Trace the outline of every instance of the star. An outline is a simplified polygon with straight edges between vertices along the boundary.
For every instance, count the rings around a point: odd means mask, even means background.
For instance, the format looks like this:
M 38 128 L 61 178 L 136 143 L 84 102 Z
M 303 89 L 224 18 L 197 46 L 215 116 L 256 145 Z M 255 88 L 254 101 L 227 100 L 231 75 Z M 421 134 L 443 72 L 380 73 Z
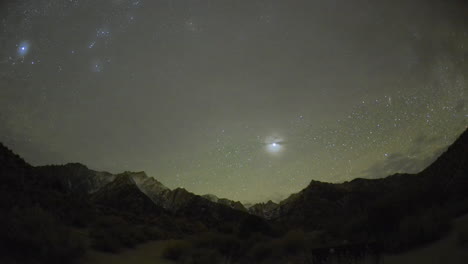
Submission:
M 266 149 L 268 153 L 273 154 L 277 154 L 281 152 L 282 150 L 283 149 L 281 144 L 275 141 L 274 142 L 267 144 L 267 148 Z
M 29 43 L 27 42 L 21 42 L 23 43 L 19 44 L 18 51 L 17 51 L 19 56 L 23 57 L 28 53 L 29 49 Z

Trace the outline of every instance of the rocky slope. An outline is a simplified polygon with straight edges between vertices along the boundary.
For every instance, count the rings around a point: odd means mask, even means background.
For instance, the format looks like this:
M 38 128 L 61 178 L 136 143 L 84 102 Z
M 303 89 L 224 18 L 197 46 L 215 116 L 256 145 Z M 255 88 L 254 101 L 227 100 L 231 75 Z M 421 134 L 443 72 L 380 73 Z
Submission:
M 165 193 L 170 191 L 170 189 L 163 185 L 163 184 L 152 177 L 147 176 L 145 172 L 125 172 L 119 175 L 131 177 L 135 183 L 142 192 L 146 195 L 156 204 L 167 209 L 171 209 L 167 205 L 165 201 Z
M 35 171 L 43 178 L 54 178 L 57 180 L 71 192 L 76 193 L 93 193 L 114 180 L 116 176 L 107 172 L 100 172 L 89 169 L 85 165 L 77 163 L 70 163 L 63 165 L 52 165 L 35 167 Z
M 66 195 L 67 199 L 59 199 L 65 202 L 70 199 L 88 201 L 101 206 L 112 208 L 116 210 L 129 211 L 133 213 L 154 212 L 165 212 L 178 215 L 182 217 L 188 216 L 203 219 L 208 219 L 212 222 L 224 219 L 230 219 L 232 215 L 236 217 L 246 217 L 246 211 L 242 204 L 225 199 L 211 199 L 194 194 L 182 188 L 171 190 L 155 179 L 149 176 L 144 172 L 126 172 L 116 175 L 106 172 L 94 171 L 79 163 L 72 163 L 64 165 L 55 165 L 32 167 L 6 147 L 0 144 L 0 171 L 3 179 L 0 189 L 8 188 L 8 193 L 15 191 L 14 197 L 20 196 L 26 198 L 28 192 L 23 190 L 26 188 L 39 193 L 45 192 L 49 194 Z M 44 200 L 50 200 L 50 195 L 43 195 Z M 34 198 L 28 199 L 32 203 Z
M 453 216 L 468 211 L 468 131 L 465 131 L 434 163 L 418 174 L 398 174 L 380 179 L 355 179 L 351 181 L 339 184 L 335 184 L 313 181 L 304 189 L 300 192 L 291 196 L 280 204 L 278 208 L 274 208 L 270 211 L 261 210 L 257 215 L 265 215 L 274 221 L 289 226 L 295 226 L 307 229 L 335 229 L 346 228 L 347 225 L 368 231 L 397 228 L 401 220 L 405 217 L 430 210 L 439 212 L 443 210 L 444 216 Z
M 83 195 L 96 193 L 102 188 L 122 176 L 131 178 L 138 189 L 148 197 L 157 205 L 165 209 L 176 213 L 181 207 L 185 207 L 193 198 L 198 196 L 182 188 L 178 188 L 173 190 L 170 189 L 154 178 L 149 176 L 144 172 L 131 172 L 127 171 L 123 173 L 114 175 L 108 172 L 101 172 L 92 170 L 81 164 L 77 163 L 71 163 L 63 165 L 52 165 L 36 167 L 34 169 L 35 173 L 41 178 L 47 181 L 55 181 L 68 192 Z M 246 212 L 246 210 L 240 202 L 236 202 L 226 199 L 222 199 L 210 195 L 202 197 L 208 201 L 216 203 L 238 210 Z
M 234 201 L 224 198 L 218 198 L 217 196 L 210 194 L 205 194 L 207 195 L 203 195 L 202 197 L 210 201 L 217 203 L 222 204 L 234 209 L 246 212 L 248 211 L 244 205 L 240 202 L 238 201 Z
M 103 206 L 117 210 L 131 212 L 137 215 L 150 215 L 148 214 L 159 215 L 165 212 L 164 210 L 153 202 L 148 196 L 143 193 L 137 185 L 134 179 L 128 175 L 122 174 L 124 175 L 119 175 L 111 182 L 107 184 L 91 195 L 91 200 L 98 205 Z
M 165 186 L 160 182 L 153 178 L 148 176 L 145 172 L 125 172 L 120 175 L 127 175 L 134 179 L 136 184 L 142 192 L 146 194 L 154 203 L 170 211 L 177 212 L 182 208 L 186 207 L 192 200 L 201 198 L 206 200 L 208 202 L 215 203 L 229 207 L 229 208 L 246 212 L 247 211 L 243 205 L 239 202 L 232 201 L 227 199 L 219 198 L 213 195 L 206 195 L 200 196 L 192 193 L 183 188 L 177 188 L 172 190 Z
M 253 205 L 248 208 L 248 212 L 254 215 L 256 215 L 266 219 L 273 219 L 278 217 L 279 209 L 279 204 L 273 202 L 273 201 L 269 200 L 268 202 L 264 203 L 258 203 Z

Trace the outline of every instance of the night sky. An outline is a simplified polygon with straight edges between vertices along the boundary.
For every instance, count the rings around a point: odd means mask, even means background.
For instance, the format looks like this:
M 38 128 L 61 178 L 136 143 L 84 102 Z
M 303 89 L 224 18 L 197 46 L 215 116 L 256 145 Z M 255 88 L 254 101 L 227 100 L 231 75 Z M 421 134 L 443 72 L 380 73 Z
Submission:
M 302 189 L 312 180 L 340 182 L 358 177 L 376 178 L 399 172 L 418 172 L 436 158 L 468 125 L 468 8 L 462 1 L 376 1 L 322 0 L 286 1 L 230 0 L 9 0 L 0 2 L 0 141 L 34 165 L 80 162 L 93 169 L 114 172 L 143 170 L 169 187 L 183 187 L 198 194 L 210 193 L 222 197 L 248 202 L 278 200 Z

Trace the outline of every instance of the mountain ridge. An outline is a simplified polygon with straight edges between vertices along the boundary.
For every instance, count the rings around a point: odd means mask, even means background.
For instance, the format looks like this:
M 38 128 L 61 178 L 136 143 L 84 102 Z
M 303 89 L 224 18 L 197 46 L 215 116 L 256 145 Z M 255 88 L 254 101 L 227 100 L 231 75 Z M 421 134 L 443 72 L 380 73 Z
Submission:
M 375 218 L 391 226 L 395 224 L 387 221 L 400 215 L 407 215 L 424 210 L 423 206 L 432 207 L 438 207 L 449 204 L 468 202 L 468 130 L 461 134 L 455 142 L 429 166 L 419 173 L 415 174 L 398 173 L 384 178 L 376 179 L 368 179 L 358 178 L 338 184 L 320 182 L 312 180 L 309 185 L 298 193 L 292 195 L 280 203 L 278 207 L 268 213 L 274 217 L 268 218 L 274 221 L 308 229 L 333 228 L 339 228 L 339 223 L 329 223 L 327 219 L 352 219 L 360 215 L 365 221 L 378 222 L 371 219 Z M 389 216 L 386 222 L 379 214 Z M 468 208 L 459 210 L 466 212 Z
M 267 237 L 272 243 L 280 237 L 287 240 L 298 236 L 313 240 L 314 254 L 321 254 L 337 248 L 344 250 L 365 250 L 370 248 L 390 252 L 407 249 L 441 238 L 452 219 L 468 212 L 468 129 L 433 163 L 418 174 L 395 174 L 381 179 L 368 179 L 358 178 L 342 183 L 329 183 L 312 180 L 306 188 L 278 203 L 270 201 L 249 207 L 248 211 L 233 209 L 235 202 L 209 195 L 201 196 L 192 193 L 183 188 L 170 189 L 144 172 L 126 172 L 115 174 L 94 171 L 79 163 L 33 167 L 2 144 L 0 147 L 0 213 L 9 217 L 0 218 L 0 255 L 21 257 L 22 243 L 31 243 L 26 227 L 48 225 L 47 231 L 40 234 L 36 248 L 43 248 L 42 241 L 59 237 L 65 229 L 69 237 L 74 228 L 90 228 L 89 238 L 97 249 L 111 250 L 144 241 L 149 233 L 152 239 L 178 239 L 208 232 L 216 233 L 246 242 L 253 238 Z M 55 256 L 60 257 L 62 250 L 59 246 Z M 74 246 L 64 246 L 72 251 Z M 49 259 L 47 254 L 42 260 Z
M 85 193 L 91 194 L 96 192 L 101 188 L 115 180 L 121 175 L 130 175 L 137 187 L 157 205 L 167 210 L 175 212 L 186 205 L 194 197 L 199 196 L 207 201 L 220 204 L 233 209 L 256 215 L 269 220 L 277 218 L 285 212 L 289 211 L 292 204 L 303 196 L 305 190 L 316 188 L 322 191 L 322 195 L 331 195 L 331 193 L 321 189 L 331 189 L 338 194 L 340 190 L 344 192 L 361 191 L 365 189 L 366 195 L 370 195 L 368 189 L 377 187 L 385 189 L 384 193 L 395 189 L 395 184 L 399 189 L 402 182 L 413 181 L 414 175 L 424 175 L 432 177 L 432 181 L 442 180 L 445 184 L 445 189 L 455 189 L 458 196 L 462 192 L 455 183 L 463 179 L 463 168 L 460 172 L 455 171 L 460 168 L 460 156 L 467 157 L 458 145 L 468 140 L 467 131 L 464 131 L 454 143 L 431 164 L 418 174 L 411 174 L 399 173 L 382 178 L 375 179 L 357 178 L 341 183 L 329 183 L 313 180 L 302 190 L 277 203 L 270 201 L 251 205 L 248 209 L 240 202 L 218 197 L 212 194 L 198 195 L 192 193 L 181 187 L 171 190 L 156 179 L 147 175 L 144 171 L 133 172 L 127 171 L 117 174 L 92 170 L 80 163 L 69 163 L 62 165 L 50 165 L 33 167 L 28 164 L 19 156 L 15 154 L 7 147 L 0 143 L 3 155 L 1 157 L 5 163 L 25 168 L 33 168 L 40 177 L 48 177 L 52 174 L 66 176 L 57 178 L 70 192 Z M 436 177 L 442 172 L 447 173 L 453 176 L 449 182 Z M 449 166 L 439 164 L 444 161 L 454 163 Z

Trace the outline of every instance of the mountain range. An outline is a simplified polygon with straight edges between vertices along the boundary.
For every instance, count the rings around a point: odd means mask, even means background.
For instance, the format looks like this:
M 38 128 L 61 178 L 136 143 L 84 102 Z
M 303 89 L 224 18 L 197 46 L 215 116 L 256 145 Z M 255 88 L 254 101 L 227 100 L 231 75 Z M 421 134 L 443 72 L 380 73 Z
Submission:
M 336 241 L 352 241 L 358 243 L 369 241 L 385 242 L 386 248 L 390 250 L 410 246 L 414 243 L 419 243 L 421 239 L 409 239 L 403 243 L 398 235 L 411 229 L 422 233 L 423 240 L 431 240 L 446 228 L 446 224 L 453 218 L 468 212 L 468 129 L 433 163 L 418 174 L 397 174 L 379 179 L 366 179 L 360 178 L 337 184 L 321 182 L 312 180 L 306 188 L 278 203 L 270 201 L 246 207 L 239 202 L 208 195 L 197 195 L 182 188 L 170 189 L 144 172 L 125 172 L 118 174 L 94 171 L 81 164 L 75 163 L 34 167 L 30 165 L 4 145 L 0 144 L 0 214 L 14 216 L 19 208 L 40 207 L 66 226 L 89 226 L 89 222 L 98 223 L 102 217 L 115 216 L 123 219 L 131 225 L 155 226 L 165 232 L 167 238 L 184 236 L 205 230 L 214 230 L 222 232 L 237 232 L 242 238 L 256 232 L 272 235 L 293 229 L 326 232 L 328 244 L 341 243 Z M 15 245 L 8 241 L 16 238 L 3 233 L 0 237 L 0 245 L 10 253 L 17 249 Z M 437 234 L 428 234 L 420 225 L 431 222 L 430 230 Z M 0 220 L 0 226 L 16 225 L 8 220 Z

